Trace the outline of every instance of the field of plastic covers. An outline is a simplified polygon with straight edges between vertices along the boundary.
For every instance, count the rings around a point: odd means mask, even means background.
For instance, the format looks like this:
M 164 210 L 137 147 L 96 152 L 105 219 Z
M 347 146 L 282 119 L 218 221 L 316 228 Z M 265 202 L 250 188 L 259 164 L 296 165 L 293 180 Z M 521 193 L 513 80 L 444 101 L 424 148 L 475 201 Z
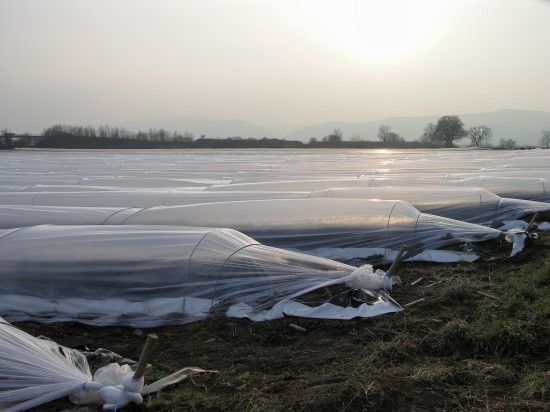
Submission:
M 427 151 L 352 150 L 76 151 L 17 150 L 0 154 L 0 410 L 13 411 L 31 409 L 92 411 L 104 408 L 140 411 L 183 410 L 432 410 L 545 410 L 550 387 L 550 367 L 546 354 L 550 337 L 550 275 L 548 225 L 550 206 L 550 152 L 546 150 L 505 151 L 456 149 Z M 143 379 L 135 371 L 147 333 L 159 336 Z

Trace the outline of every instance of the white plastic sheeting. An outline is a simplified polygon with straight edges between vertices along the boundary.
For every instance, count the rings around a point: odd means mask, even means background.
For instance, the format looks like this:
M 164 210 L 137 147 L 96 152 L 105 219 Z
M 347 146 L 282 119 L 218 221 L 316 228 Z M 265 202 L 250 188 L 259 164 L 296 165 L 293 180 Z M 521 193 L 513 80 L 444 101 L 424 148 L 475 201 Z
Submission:
M 204 203 L 249 200 L 309 198 L 310 192 L 292 192 L 262 191 L 258 192 L 252 191 L 241 192 L 235 191 L 186 191 L 172 190 L 168 191 L 150 190 L 133 191 L 132 190 L 119 191 L 43 192 L 0 192 L 0 204 L 7 205 L 69 206 L 78 207 L 138 207 L 142 208 L 158 206 L 171 206 Z
M 405 258 L 414 256 L 420 252 L 468 242 L 478 242 L 500 237 L 500 231 L 476 225 L 421 213 L 405 201 L 376 201 L 360 199 L 274 199 L 272 200 L 213 203 L 166 208 L 149 208 L 136 213 L 126 219 L 123 224 L 163 224 L 176 221 L 180 224 L 193 224 L 212 227 L 231 227 L 271 246 L 298 250 L 320 256 L 343 260 L 358 259 L 379 263 L 392 261 L 395 253 L 405 243 L 410 248 Z
M 8 324 L 4 319 L 0 318 L 0 410 L 14 412 L 24 410 L 63 397 L 80 390 L 84 384 L 92 382 L 92 378 L 87 360 L 80 352 L 58 345 L 51 341 L 34 337 Z
M 401 243 L 410 244 L 409 258 L 417 260 L 446 261 L 476 258 L 475 254 L 432 249 L 495 238 L 501 232 L 420 212 L 400 199 L 368 203 L 361 199 L 305 199 L 312 191 L 336 188 L 375 188 L 390 186 L 449 189 L 482 188 L 503 197 L 548 201 L 550 154 L 548 150 L 508 151 L 450 150 L 151 150 L 16 150 L 3 152 L 0 164 L 0 191 L 14 194 L 1 200 L 16 207 L 3 207 L 0 213 L 10 227 L 49 222 L 59 224 L 111 224 L 124 226 L 96 226 L 36 227 L 2 232 L 0 274 L 4 277 L 23 275 L 20 282 L 6 282 L 17 291 L 1 294 L 0 312 L 45 321 L 59 319 L 141 325 L 180 323 L 210 315 L 213 310 L 261 320 L 291 314 L 315 314 L 290 297 L 331 282 L 343 282 L 355 268 L 334 262 L 319 263 L 316 257 L 300 255 L 245 241 L 229 248 L 225 236 L 202 233 L 205 229 L 176 228 L 171 225 L 237 227 L 269 244 L 303 250 L 339 260 L 367 259 L 384 264 L 392 260 Z M 361 309 L 370 315 L 398 309 L 383 293 L 372 292 L 372 302 Z M 357 315 L 356 311 L 327 304 L 315 309 L 317 316 L 343 318 Z M 451 210 L 462 220 L 472 220 L 455 196 L 438 210 Z M 203 248 L 211 242 L 222 244 L 226 254 L 214 255 Z M 141 209 L 145 207 L 177 204 L 169 202 L 203 203 L 191 207 Z M 488 211 L 491 197 L 482 191 L 484 201 L 478 204 L 481 215 Z M 499 199 L 499 210 L 527 205 Z M 201 273 L 200 280 L 180 281 L 188 273 Z M 33 208 L 17 205 L 16 197 L 32 202 Z M 223 273 L 215 283 L 203 273 Z M 67 281 L 74 276 L 82 280 L 83 288 Z M 143 224 L 163 224 L 165 228 L 136 226 Z M 46 207 L 62 199 L 57 210 Z M 110 295 L 106 283 L 114 284 Z M 24 312 L 33 307 L 33 315 Z
M 357 177 L 355 178 L 325 179 L 305 179 L 281 181 L 265 181 L 246 183 L 237 183 L 221 185 L 213 185 L 205 189 L 208 191 L 293 191 L 306 191 L 306 192 L 337 187 L 368 187 L 373 185 L 375 178 L 363 178 Z
M 375 263 L 391 262 L 402 245 L 406 244 L 410 248 L 404 258 L 414 257 L 420 252 L 470 242 L 479 242 L 499 237 L 501 232 L 489 228 L 419 212 L 407 202 L 390 200 L 386 201 L 377 201 L 361 199 L 275 199 L 271 200 L 214 203 L 167 208 L 149 208 L 134 214 L 125 220 L 123 224 L 159 224 L 176 221 L 180 224 L 193 224 L 218 227 L 230 226 L 266 244 L 287 249 L 294 249 L 320 256 L 343 260 L 360 259 Z
M 526 172 L 523 177 L 513 176 L 510 177 L 506 175 L 506 170 L 501 170 L 501 174 L 497 176 L 493 174 L 487 175 L 482 174 L 466 178 L 461 178 L 455 179 L 451 174 L 444 177 L 435 177 L 428 174 L 414 175 L 391 176 L 382 178 L 375 178 L 365 177 L 366 181 L 370 181 L 370 186 L 442 186 L 475 187 L 482 188 L 499 196 L 506 198 L 512 198 L 530 200 L 544 202 L 550 202 L 550 181 L 544 178 L 537 177 L 536 171 Z
M 10 179 L 11 185 L 17 185 L 21 186 L 41 184 L 60 185 L 90 186 L 94 187 L 147 188 L 201 187 L 217 184 L 221 185 L 230 183 L 232 180 L 198 179 L 155 178 L 149 177 L 85 177 L 81 178 L 77 176 L 62 176 L 46 175 L 43 176 L 14 177 Z
M 385 184 L 416 185 L 418 181 L 442 180 L 483 177 L 549 179 L 549 152 L 544 150 L 502 151 L 458 150 L 243 150 L 133 150 L 59 151 L 17 150 L 3 153 L 0 168 L 0 185 L 2 191 L 21 190 L 34 186 L 33 191 L 37 191 L 36 185 L 49 185 L 91 187 L 101 186 L 122 189 L 134 188 L 165 189 L 176 188 L 180 190 L 194 189 L 225 183 L 254 182 L 351 179 L 366 177 L 392 177 L 402 182 Z M 518 197 L 511 193 L 500 193 L 484 185 L 480 186 L 503 197 Z M 305 191 L 324 189 L 339 186 L 332 185 L 307 189 L 281 189 Z
M 369 266 L 358 268 L 333 261 L 265 246 L 242 234 L 231 229 L 192 228 L 165 226 L 45 226 L 0 230 L 0 313 L 9 321 L 33 320 L 43 322 L 72 321 L 96 325 L 123 325 L 143 327 L 186 323 L 218 313 L 223 314 L 234 305 L 239 305 L 239 316 L 249 316 L 255 319 L 270 319 L 293 313 L 285 308 L 290 299 L 321 287 L 349 282 L 360 274 L 362 279 L 381 278 Z M 392 300 L 377 292 L 372 292 L 372 300 L 349 316 L 369 316 L 401 310 Z M 381 282 L 379 288 L 388 287 L 387 283 Z
M 0 229 L 6 229 L 47 224 L 60 225 L 87 225 L 110 224 L 120 224 L 130 215 L 143 209 L 137 208 L 80 207 L 46 206 L 9 205 L 0 205 Z
M 392 186 L 388 187 L 340 188 L 328 189 L 312 192 L 310 198 L 353 198 L 376 199 L 397 199 L 404 200 L 410 203 L 421 212 L 473 223 L 496 227 L 503 221 L 512 221 L 539 212 L 546 212 L 550 210 L 550 203 L 540 202 L 509 198 L 502 198 L 484 189 L 463 187 L 421 187 Z
M 427 187 L 392 186 L 384 187 L 347 187 L 318 190 L 313 192 L 281 191 L 187 191 L 171 190 L 167 191 L 153 190 L 84 191 L 80 192 L 0 192 L 0 205 L 68 206 L 73 207 L 132 207 L 145 208 L 159 206 L 169 206 L 251 200 L 322 198 L 343 198 L 401 200 L 407 201 L 421 212 L 494 227 L 503 221 L 513 221 L 537 212 L 544 212 L 550 210 L 550 203 L 540 202 L 509 198 L 502 198 L 484 189 L 472 187 L 441 186 Z
M 18 227 L 45 224 L 69 225 L 73 224 L 138 225 L 173 225 L 233 228 L 267 245 L 306 252 L 314 255 L 341 260 L 359 259 L 373 263 L 386 263 L 393 260 L 395 253 L 404 243 L 410 248 L 405 258 L 411 258 L 424 251 L 439 249 L 452 245 L 490 240 L 502 235 L 500 231 L 478 225 L 419 212 L 407 202 L 390 200 L 340 199 L 273 199 L 269 200 L 212 203 L 170 207 L 138 208 L 89 208 L 42 206 L 0 206 L 0 228 Z
M 70 395 L 70 400 L 79 405 L 102 404 L 104 410 L 117 410 L 132 402 L 139 404 L 143 401 L 142 395 L 147 395 L 160 390 L 167 386 L 180 382 L 190 376 L 198 374 L 217 372 L 194 368 L 185 368 L 145 387 L 143 377 L 135 378 L 133 370 L 127 365 L 111 363 L 97 370 L 92 377 L 86 357 L 79 351 L 65 347 L 46 339 L 33 337 L 0 318 L 0 410 L 7 412 L 17 412 L 33 408 L 54 400 Z
M 248 183 L 237 183 L 221 185 L 214 185 L 204 189 L 208 191 L 227 191 L 231 190 L 238 191 L 313 191 L 332 188 L 397 186 L 422 187 L 438 186 L 457 187 L 476 187 L 484 189 L 502 197 L 546 202 L 550 202 L 550 181 L 543 178 L 492 176 L 481 176 L 458 179 L 453 179 L 449 176 L 438 176 L 431 173 L 427 174 L 391 175 L 380 177 L 363 176 L 350 179 L 326 179 L 304 180 L 271 181 Z
M 522 199 L 546 202 L 550 202 L 550 181 L 544 178 L 528 177 L 485 176 L 475 177 L 457 180 L 457 185 L 461 186 L 480 187 L 490 191 L 500 196 L 505 197 Z
M 65 185 L 43 184 L 34 184 L 29 186 L 0 186 L 1 192 L 11 192 L 15 193 L 24 192 L 34 192 L 32 193 L 41 192 L 80 192 L 84 191 L 88 192 L 95 191 L 112 191 L 133 190 L 129 188 L 103 187 L 86 186 L 74 185 Z M 190 188 L 193 190 L 203 190 L 200 188 Z

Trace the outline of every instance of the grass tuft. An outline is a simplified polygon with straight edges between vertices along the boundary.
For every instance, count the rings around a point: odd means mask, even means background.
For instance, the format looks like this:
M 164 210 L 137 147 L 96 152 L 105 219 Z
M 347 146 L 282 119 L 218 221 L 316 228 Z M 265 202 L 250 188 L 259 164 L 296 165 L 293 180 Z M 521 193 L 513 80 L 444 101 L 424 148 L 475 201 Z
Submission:
M 520 382 L 518 386 L 518 391 L 520 396 L 522 396 L 534 399 L 540 399 L 541 401 L 545 401 L 549 399 L 550 395 L 550 371 L 546 371 L 542 372 L 538 372 L 532 373 L 524 377 Z

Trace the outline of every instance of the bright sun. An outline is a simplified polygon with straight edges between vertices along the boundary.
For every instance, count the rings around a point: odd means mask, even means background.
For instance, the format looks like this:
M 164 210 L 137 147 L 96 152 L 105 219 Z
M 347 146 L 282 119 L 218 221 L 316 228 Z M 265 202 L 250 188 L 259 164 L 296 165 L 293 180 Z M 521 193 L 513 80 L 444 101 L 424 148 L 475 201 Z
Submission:
M 345 46 L 370 59 L 383 61 L 397 59 L 415 52 L 433 27 L 438 14 L 447 4 L 448 0 L 303 0 L 301 3 L 307 12 L 325 24 L 331 31 Z

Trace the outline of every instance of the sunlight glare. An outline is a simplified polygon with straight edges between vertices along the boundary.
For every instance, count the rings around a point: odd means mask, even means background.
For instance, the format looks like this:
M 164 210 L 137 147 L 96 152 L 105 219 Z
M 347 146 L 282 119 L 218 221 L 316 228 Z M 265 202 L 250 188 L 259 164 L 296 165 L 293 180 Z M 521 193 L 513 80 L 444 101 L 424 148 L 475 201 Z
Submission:
M 433 28 L 438 15 L 448 4 L 449 0 L 418 0 L 413 2 L 405 0 L 303 0 L 301 4 L 308 14 L 322 22 L 343 43 L 344 47 L 350 48 L 368 58 L 375 60 L 390 60 L 414 53 Z

